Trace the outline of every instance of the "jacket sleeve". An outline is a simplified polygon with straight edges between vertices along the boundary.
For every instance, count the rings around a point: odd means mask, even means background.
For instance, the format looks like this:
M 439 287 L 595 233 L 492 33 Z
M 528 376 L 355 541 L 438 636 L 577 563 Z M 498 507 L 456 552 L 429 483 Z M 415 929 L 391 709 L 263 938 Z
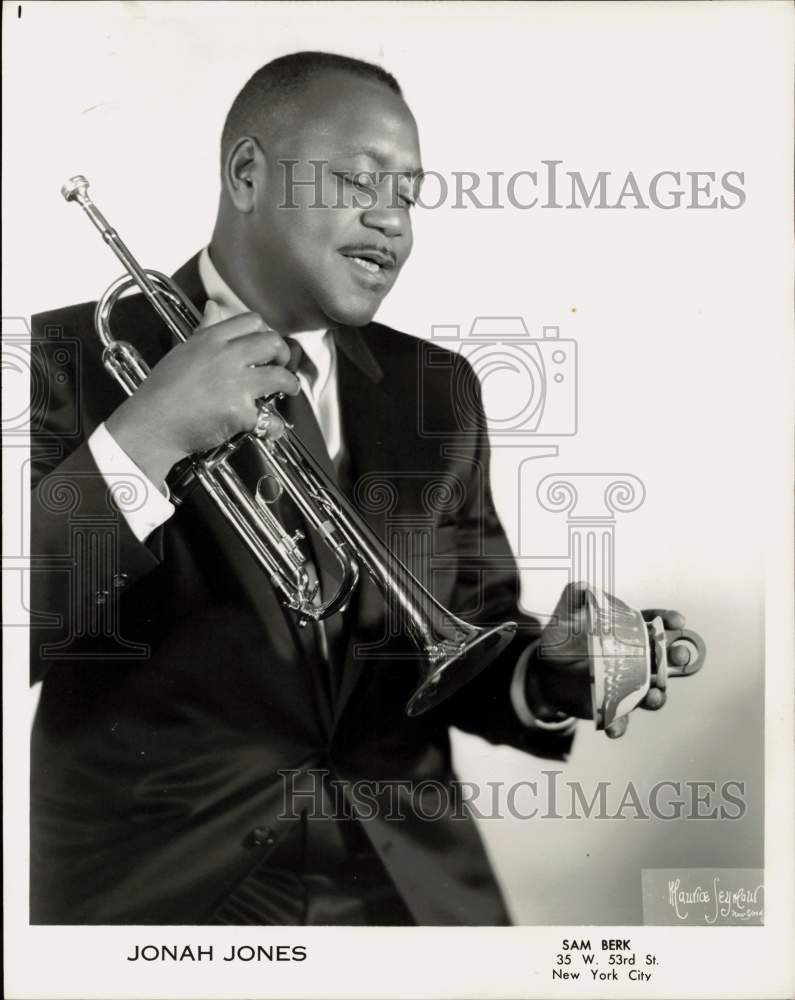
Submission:
M 94 429 L 125 397 L 103 368 L 90 320 L 91 309 L 77 308 L 33 317 L 31 348 L 31 555 L 30 616 L 31 683 L 41 679 L 54 664 L 65 661 L 143 657 L 145 650 L 123 638 L 120 629 L 122 596 L 160 562 L 161 532 L 156 532 L 146 544 L 136 540 L 122 511 L 141 502 L 146 483 L 131 476 L 103 478 L 94 461 L 86 440 Z
M 459 513 L 457 524 L 458 569 L 450 609 L 473 624 L 491 626 L 514 620 L 519 625 L 516 637 L 495 661 L 449 700 L 448 709 L 450 724 L 496 743 L 508 744 L 542 757 L 560 759 L 569 752 L 573 738 L 572 731 L 552 731 L 524 724 L 516 714 L 510 698 L 510 690 L 517 662 L 522 652 L 538 640 L 542 629 L 538 619 L 522 610 L 519 603 L 519 579 L 516 564 L 493 501 L 489 476 L 490 448 L 479 383 L 468 362 L 458 359 L 465 369 L 459 373 L 459 385 L 468 382 L 465 395 L 469 402 L 474 440 L 474 459 L 465 501 Z

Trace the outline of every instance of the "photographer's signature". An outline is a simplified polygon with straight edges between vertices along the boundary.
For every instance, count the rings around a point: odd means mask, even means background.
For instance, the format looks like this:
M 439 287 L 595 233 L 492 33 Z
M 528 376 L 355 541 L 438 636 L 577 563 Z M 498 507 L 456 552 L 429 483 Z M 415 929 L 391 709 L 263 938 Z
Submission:
M 692 908 L 703 909 L 703 918 L 705 923 L 714 924 L 719 920 L 724 921 L 728 920 L 744 922 L 762 922 L 763 914 L 764 886 L 760 884 L 753 886 L 727 887 L 718 876 L 714 876 L 710 885 L 705 886 L 683 887 L 681 878 L 669 879 L 667 883 L 668 889 L 668 902 L 679 921 L 694 920 L 690 915 Z

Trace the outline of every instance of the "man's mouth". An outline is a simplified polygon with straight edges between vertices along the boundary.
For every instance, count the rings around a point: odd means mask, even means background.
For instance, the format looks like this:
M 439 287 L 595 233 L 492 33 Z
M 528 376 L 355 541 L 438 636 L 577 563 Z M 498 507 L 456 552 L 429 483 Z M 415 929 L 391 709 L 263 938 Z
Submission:
M 373 279 L 380 279 L 379 284 L 385 281 L 389 272 L 393 271 L 396 266 L 396 258 L 393 250 L 357 245 L 342 248 L 339 252 L 351 262 L 363 274 L 371 275 Z
M 364 268 L 371 273 L 379 273 L 381 269 L 380 265 L 374 261 L 369 260 L 358 256 L 354 256 L 348 259 L 350 259 Z

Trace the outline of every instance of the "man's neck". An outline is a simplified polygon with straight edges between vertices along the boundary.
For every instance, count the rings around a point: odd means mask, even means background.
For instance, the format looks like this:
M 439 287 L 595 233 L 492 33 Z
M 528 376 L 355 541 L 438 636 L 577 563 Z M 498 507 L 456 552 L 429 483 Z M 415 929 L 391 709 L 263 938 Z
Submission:
M 208 248 L 211 261 L 221 278 L 250 311 L 259 313 L 273 329 L 280 329 L 277 312 L 272 303 L 266 301 L 254 282 L 249 279 L 243 267 L 239 266 L 239 261 L 244 259 L 242 249 L 230 248 L 227 242 L 219 240 L 216 231 Z
M 243 263 L 250 257 L 245 247 L 231 244 L 227 238 L 221 239 L 216 228 L 208 249 L 211 261 L 222 279 L 249 310 L 258 314 L 273 328 L 285 336 L 313 329 L 327 328 L 328 324 L 322 321 L 313 323 L 305 321 L 302 317 L 289 315 L 264 293 L 260 283 L 256 278 L 248 273 Z

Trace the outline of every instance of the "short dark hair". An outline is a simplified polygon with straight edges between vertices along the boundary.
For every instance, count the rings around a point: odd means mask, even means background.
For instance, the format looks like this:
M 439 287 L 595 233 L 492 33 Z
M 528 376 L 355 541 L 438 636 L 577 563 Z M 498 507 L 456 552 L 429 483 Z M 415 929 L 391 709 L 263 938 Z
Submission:
M 232 144 L 243 135 L 257 133 L 262 126 L 266 111 L 269 115 L 283 107 L 290 98 L 311 80 L 327 71 L 340 71 L 382 83 L 402 98 L 402 91 L 395 77 L 378 65 L 338 54 L 319 51 L 302 51 L 279 57 L 264 65 L 253 74 L 235 98 L 224 123 L 221 142 L 221 152 L 224 159 Z

